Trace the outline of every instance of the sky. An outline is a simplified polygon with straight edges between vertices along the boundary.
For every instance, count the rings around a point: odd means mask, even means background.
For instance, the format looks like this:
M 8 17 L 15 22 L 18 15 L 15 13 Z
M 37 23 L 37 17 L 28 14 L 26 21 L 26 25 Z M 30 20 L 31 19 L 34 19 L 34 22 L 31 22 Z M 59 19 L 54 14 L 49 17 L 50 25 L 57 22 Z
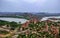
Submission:
M 0 0 L 0 12 L 42 12 L 55 13 L 60 13 L 60 0 Z

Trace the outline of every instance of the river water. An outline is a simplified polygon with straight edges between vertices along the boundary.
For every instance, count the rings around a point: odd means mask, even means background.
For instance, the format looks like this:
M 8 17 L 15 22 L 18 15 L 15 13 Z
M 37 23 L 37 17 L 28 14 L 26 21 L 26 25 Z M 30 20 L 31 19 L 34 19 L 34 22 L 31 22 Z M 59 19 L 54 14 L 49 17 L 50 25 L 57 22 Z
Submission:
M 13 21 L 19 23 L 19 22 L 24 23 L 29 20 L 26 19 L 18 18 L 12 18 L 8 17 L 10 18 L 6 17 L 0 17 L 0 20 L 3 20 L 11 22 Z M 44 17 L 39 21 L 43 21 L 46 20 L 50 18 L 60 18 L 60 16 L 52 16 L 48 17 Z
M 11 22 L 13 21 L 19 23 L 19 22 L 24 23 L 29 20 L 25 19 L 19 18 L 10 18 L 4 17 L 0 17 L 0 20 L 3 20 Z
M 47 20 L 50 18 L 55 18 L 60 19 L 60 16 L 50 16 L 48 17 L 44 17 L 40 20 L 42 21 Z

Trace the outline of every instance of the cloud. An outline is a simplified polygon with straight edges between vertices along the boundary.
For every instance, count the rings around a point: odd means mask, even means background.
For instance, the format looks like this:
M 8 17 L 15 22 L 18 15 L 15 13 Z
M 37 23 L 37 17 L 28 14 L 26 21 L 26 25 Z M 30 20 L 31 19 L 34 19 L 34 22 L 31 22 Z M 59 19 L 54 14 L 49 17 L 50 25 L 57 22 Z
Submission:
M 40 2 L 41 3 L 47 0 L 21 0 L 28 3 L 36 3 Z
M 37 2 L 37 0 L 22 0 L 29 3 L 33 3 Z
M 22 12 L 20 11 L 25 12 L 23 11 L 32 12 L 38 12 L 42 11 L 45 12 L 43 11 L 52 12 L 60 12 L 60 2 L 57 0 L 0 0 L 0 11 L 11 12 L 15 11 L 13 12 L 17 11 Z
M 18 0 L 6 0 L 4 1 L 13 2 L 18 2 Z

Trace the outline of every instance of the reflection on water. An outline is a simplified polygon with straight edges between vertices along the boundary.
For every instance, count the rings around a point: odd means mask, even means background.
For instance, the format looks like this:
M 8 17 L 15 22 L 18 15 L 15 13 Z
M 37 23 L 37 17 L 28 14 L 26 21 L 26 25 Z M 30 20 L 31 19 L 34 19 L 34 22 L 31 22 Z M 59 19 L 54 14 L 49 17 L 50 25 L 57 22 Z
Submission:
M 3 20 L 11 22 L 13 21 L 19 23 L 19 22 L 24 23 L 27 21 L 28 21 L 28 20 L 20 18 L 10 18 L 4 17 L 0 17 L 0 20 Z
M 0 17 L 0 20 L 3 20 L 11 22 L 13 21 L 19 23 L 19 22 L 24 23 L 29 20 L 25 19 L 19 18 L 10 18 L 4 17 Z M 46 20 L 50 18 L 60 18 L 60 16 L 52 16 L 48 17 L 44 17 L 40 20 L 42 21 Z
M 46 20 L 50 18 L 60 18 L 60 16 L 51 16 L 47 17 L 44 17 L 40 20 L 42 21 Z

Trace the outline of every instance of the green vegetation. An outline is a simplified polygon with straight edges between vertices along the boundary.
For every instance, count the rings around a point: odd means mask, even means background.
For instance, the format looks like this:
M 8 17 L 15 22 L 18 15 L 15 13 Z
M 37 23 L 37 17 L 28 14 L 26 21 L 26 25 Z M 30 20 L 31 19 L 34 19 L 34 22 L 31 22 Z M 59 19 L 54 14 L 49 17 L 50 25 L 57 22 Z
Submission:
M 22 28 L 22 24 L 21 23 L 18 24 L 18 23 L 15 22 L 2 21 L 2 20 L 0 20 L 0 26 L 4 26 L 4 25 L 7 25 L 8 28 L 10 26 L 11 27 L 10 30 L 13 30 L 14 31 L 18 26 L 19 28 L 17 32 L 22 32 L 22 33 L 18 34 L 17 38 L 60 38 L 60 25 L 59 24 L 60 24 L 60 22 L 45 22 L 46 21 L 38 22 L 35 24 L 33 22 L 28 25 L 27 29 L 25 27 L 24 30 L 23 29 L 21 31 L 19 31 L 21 27 Z M 54 29 L 56 29 L 57 28 L 57 30 L 59 30 L 58 32 L 55 33 L 58 33 L 56 36 L 52 31 L 54 30 L 52 28 L 55 27 Z M 45 25 L 46 26 L 46 23 L 47 23 L 48 27 L 47 29 L 48 29 L 48 31 L 45 30 L 43 30 L 46 29 Z M 13 38 L 10 36 L 5 38 Z M 2 31 L 0 31 L 0 34 L 2 33 L 3 34 L 3 32 Z M 4 31 L 4 33 L 9 33 Z M 50 26 L 53 25 L 53 27 Z M 22 31 L 25 31 L 25 32 L 22 32 Z M 25 31 L 26 29 L 27 31 Z M 52 30 L 51 29 L 52 29 Z M 55 32 L 55 31 L 54 31 Z M 59 32 L 59 33 L 58 32 Z
M 5 26 L 6 24 L 7 27 L 11 27 L 11 29 L 14 29 L 18 27 L 21 27 L 21 23 L 19 23 L 19 24 L 15 22 L 11 22 L 0 20 L 0 26 Z
M 0 34 L 8 34 L 10 32 L 5 31 L 1 31 L 0 29 Z
M 23 18 L 29 20 L 30 18 L 26 16 L 0 16 L 1 17 L 6 17 L 17 18 Z
M 46 22 L 38 22 L 37 24 L 31 23 L 29 24 L 28 29 L 30 28 L 30 34 L 29 31 L 27 35 L 26 32 L 24 35 L 20 34 L 19 34 L 18 38 L 56 38 L 54 37 L 58 38 L 60 38 L 60 35 L 58 33 L 57 37 L 56 37 L 52 32 L 50 35 L 51 30 L 50 32 L 51 29 L 50 26 L 53 25 L 53 27 L 59 27 L 58 30 L 60 28 L 58 24 L 58 22 L 47 22 L 49 23 Z M 43 31 L 45 28 L 45 23 L 48 23 L 46 24 L 50 27 L 48 27 L 48 32 Z M 60 31 L 59 32 L 60 34 Z M 32 34 L 32 32 L 33 32 L 33 33 Z M 37 33 L 34 33 L 35 32 Z

